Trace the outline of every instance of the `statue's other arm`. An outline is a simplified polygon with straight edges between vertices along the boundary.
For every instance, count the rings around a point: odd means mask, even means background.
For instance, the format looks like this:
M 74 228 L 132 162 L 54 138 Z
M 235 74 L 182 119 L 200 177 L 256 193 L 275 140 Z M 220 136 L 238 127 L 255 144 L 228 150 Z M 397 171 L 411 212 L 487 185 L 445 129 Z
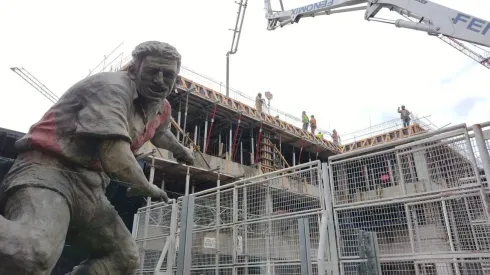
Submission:
M 170 116 L 167 120 L 158 127 L 151 141 L 156 147 L 167 150 L 171 152 L 178 162 L 185 163 L 189 165 L 194 165 L 194 157 L 192 151 L 178 142 L 177 138 L 175 136 L 170 130 L 171 119 Z
M 153 188 L 146 178 L 142 169 L 138 163 L 130 149 L 130 144 L 124 140 L 119 140 L 104 140 L 100 142 L 99 149 L 99 156 L 104 172 L 117 178 L 125 186 L 141 190 L 146 193 L 152 193 Z
M 178 141 L 175 136 L 170 130 L 170 124 L 171 122 L 170 117 L 157 128 L 153 137 L 151 140 L 152 143 L 159 148 L 167 150 L 175 154 L 179 152 L 179 150 L 182 150 L 182 146 Z

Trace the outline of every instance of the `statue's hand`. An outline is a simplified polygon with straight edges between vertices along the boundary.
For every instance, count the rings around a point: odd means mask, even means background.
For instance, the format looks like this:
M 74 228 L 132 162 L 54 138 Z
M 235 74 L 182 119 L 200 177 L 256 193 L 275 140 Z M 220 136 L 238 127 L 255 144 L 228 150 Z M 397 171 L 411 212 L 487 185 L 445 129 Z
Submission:
M 166 193 L 155 185 L 151 184 L 147 190 L 135 188 L 131 188 L 127 189 L 126 193 L 128 197 L 140 196 L 151 197 L 156 200 L 161 201 L 168 202 L 168 197 Z
M 173 153 L 174 156 L 179 163 L 184 163 L 188 165 L 193 165 L 195 160 L 194 154 L 192 150 L 184 146 L 180 146 L 179 150 Z

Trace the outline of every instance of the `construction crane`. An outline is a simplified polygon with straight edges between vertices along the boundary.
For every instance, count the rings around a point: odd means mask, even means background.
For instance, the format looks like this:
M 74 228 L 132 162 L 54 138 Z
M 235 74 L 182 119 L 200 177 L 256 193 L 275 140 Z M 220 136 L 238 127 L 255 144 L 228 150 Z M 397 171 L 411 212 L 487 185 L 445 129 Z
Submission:
M 290 24 L 297 23 L 304 17 L 314 17 L 322 15 L 330 15 L 336 13 L 340 13 L 364 10 L 365 14 L 364 16 L 365 20 L 378 22 L 392 24 L 399 28 L 404 28 L 426 32 L 430 35 L 439 37 L 440 39 L 476 61 L 480 64 L 490 69 L 490 51 L 479 48 L 486 53 L 481 55 L 462 44 L 459 40 L 486 47 L 490 47 L 490 22 L 426 0 L 325 0 L 289 10 L 284 10 L 284 6 L 281 0 L 280 0 L 281 11 L 272 11 L 270 0 L 265 0 L 266 19 L 268 20 L 267 30 L 273 30 Z M 384 8 L 398 13 L 406 19 L 391 20 L 376 18 L 377 13 Z
M 471 49 L 455 39 L 443 35 L 439 35 L 439 39 L 461 52 L 477 62 L 487 68 L 490 69 L 490 52 L 486 51 L 482 49 L 485 53 L 485 56 L 482 55 Z
M 41 82 L 31 74 L 25 69 L 24 68 L 12 67 L 13 68 L 9 68 L 23 79 L 29 84 L 37 90 L 49 100 L 54 104 L 55 103 L 59 100 L 59 97 L 56 95 Z

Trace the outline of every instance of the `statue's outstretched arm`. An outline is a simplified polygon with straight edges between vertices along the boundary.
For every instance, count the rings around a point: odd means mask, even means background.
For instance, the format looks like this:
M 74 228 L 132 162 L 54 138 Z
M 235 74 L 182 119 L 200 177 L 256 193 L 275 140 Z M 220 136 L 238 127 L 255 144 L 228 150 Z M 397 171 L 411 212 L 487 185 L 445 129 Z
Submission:
M 167 150 L 173 153 L 173 155 L 177 160 L 178 162 L 185 163 L 191 166 L 194 162 L 194 157 L 192 152 L 193 151 L 179 143 L 177 139 L 174 134 L 170 130 L 170 125 L 171 121 L 170 118 L 165 122 L 158 128 L 157 128 L 156 132 L 151 141 L 156 147 Z
M 142 169 L 138 163 L 130 149 L 130 145 L 127 141 L 120 139 L 116 139 L 112 140 L 102 140 L 99 147 L 99 155 L 104 172 L 118 179 L 124 185 L 131 188 L 131 195 L 139 195 L 148 196 L 168 201 L 168 198 L 165 192 L 154 185 L 150 184 L 146 178 Z

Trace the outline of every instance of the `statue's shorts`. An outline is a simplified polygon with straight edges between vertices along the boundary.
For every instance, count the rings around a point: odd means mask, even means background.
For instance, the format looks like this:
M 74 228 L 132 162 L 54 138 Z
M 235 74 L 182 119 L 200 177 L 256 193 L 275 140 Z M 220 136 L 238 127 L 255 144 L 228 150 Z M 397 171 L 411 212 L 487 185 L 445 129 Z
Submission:
M 0 213 L 1 215 L 5 203 L 9 196 L 18 189 L 31 187 L 49 189 L 59 194 L 65 198 L 70 209 L 71 217 L 70 227 L 80 225 L 90 221 L 95 215 L 97 211 L 101 211 L 112 208 L 105 195 L 105 189 L 110 181 L 109 177 L 101 171 L 94 171 L 39 151 L 28 151 L 19 155 L 0 185 Z

